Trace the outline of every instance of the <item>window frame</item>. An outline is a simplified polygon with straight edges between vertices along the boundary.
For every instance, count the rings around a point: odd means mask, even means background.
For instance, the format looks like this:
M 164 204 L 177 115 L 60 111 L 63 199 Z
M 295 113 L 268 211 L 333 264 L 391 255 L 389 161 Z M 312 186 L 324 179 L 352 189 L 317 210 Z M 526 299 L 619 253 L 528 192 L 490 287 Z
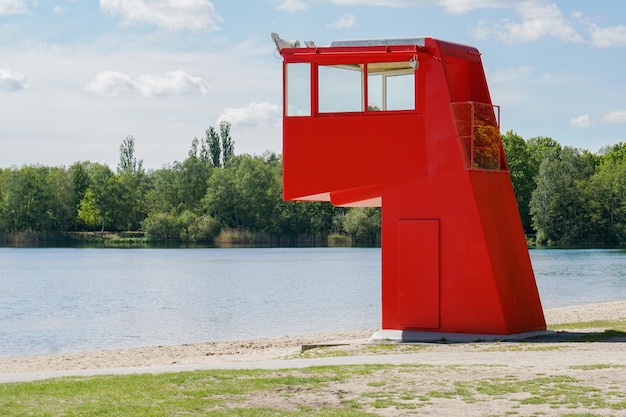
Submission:
M 420 82 L 419 67 L 414 69 L 410 62 L 418 57 L 415 53 L 409 54 L 394 54 L 382 59 L 370 59 L 367 55 L 359 54 L 354 56 L 344 55 L 339 60 L 337 56 L 323 55 L 315 55 L 312 59 L 305 56 L 284 62 L 283 101 L 284 106 L 283 117 L 317 117 L 340 116 L 402 114 L 411 113 L 418 113 L 420 104 L 418 89 Z M 359 111 L 320 111 L 319 93 L 320 89 L 319 68 L 327 66 L 338 67 L 344 65 L 359 65 L 361 77 L 361 105 Z M 370 66 L 378 65 L 382 66 L 395 64 L 400 66 L 396 69 L 387 70 L 386 78 L 401 75 L 412 75 L 412 87 L 411 108 L 403 109 L 368 110 L 370 90 L 369 85 L 369 78 L 371 74 L 368 70 Z M 288 81 L 287 66 L 293 64 L 310 64 L 310 91 L 308 95 L 310 100 L 310 114 L 304 115 L 288 114 L 289 95 L 290 87 Z M 388 96 L 385 101 L 388 102 Z

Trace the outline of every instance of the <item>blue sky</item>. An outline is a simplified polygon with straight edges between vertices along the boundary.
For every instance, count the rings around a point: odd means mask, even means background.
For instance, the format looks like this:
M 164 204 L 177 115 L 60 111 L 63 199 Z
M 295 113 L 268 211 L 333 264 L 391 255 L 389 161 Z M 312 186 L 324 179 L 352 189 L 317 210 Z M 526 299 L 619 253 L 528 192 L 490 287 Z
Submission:
M 260 154 L 267 150 L 281 152 L 281 61 L 276 57 L 269 33 L 278 32 L 283 38 L 315 41 L 317 45 L 329 45 L 333 40 L 414 37 L 432 37 L 476 46 L 481 52 L 493 102 L 502 108 L 502 131 L 514 130 L 525 138 L 548 135 L 562 144 L 597 151 L 603 146 L 626 140 L 626 2 L 611 0 L 588 1 L 500 0 L 267 0 L 245 1 L 223 0 L 0 0 L 0 167 L 40 164 L 59 166 L 87 160 L 117 165 L 120 144 L 129 134 L 135 137 L 136 155 L 150 169 L 185 159 L 193 137 L 203 137 L 206 129 L 225 119 L 231 120 L 236 153 Z

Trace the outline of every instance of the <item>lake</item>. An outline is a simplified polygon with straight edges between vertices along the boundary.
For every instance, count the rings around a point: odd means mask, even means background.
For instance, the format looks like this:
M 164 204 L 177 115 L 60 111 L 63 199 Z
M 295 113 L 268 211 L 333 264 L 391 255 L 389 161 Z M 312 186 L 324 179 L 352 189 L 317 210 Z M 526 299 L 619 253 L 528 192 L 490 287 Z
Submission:
M 380 248 L 136 249 L 34 248 L 0 248 L 0 356 L 60 353 L 143 346 L 246 339 L 345 330 L 377 328 L 380 322 Z M 544 308 L 626 299 L 626 252 L 619 250 L 549 250 L 530 250 L 537 281 Z

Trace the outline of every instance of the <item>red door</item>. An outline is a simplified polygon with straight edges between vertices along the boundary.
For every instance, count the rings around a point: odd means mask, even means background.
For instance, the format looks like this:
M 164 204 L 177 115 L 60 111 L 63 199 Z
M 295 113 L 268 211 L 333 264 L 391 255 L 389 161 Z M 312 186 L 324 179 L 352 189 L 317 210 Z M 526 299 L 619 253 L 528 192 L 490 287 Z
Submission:
M 398 324 L 403 329 L 436 329 L 440 328 L 439 299 L 439 220 L 399 220 L 398 225 L 398 262 Z

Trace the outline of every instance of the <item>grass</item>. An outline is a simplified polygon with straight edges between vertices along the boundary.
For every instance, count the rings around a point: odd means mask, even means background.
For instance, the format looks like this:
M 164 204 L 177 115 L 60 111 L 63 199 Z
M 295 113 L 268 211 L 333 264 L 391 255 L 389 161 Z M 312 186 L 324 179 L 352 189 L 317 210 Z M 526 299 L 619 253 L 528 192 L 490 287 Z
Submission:
M 302 358 L 312 358 L 335 357 L 344 357 L 349 355 L 348 351 L 332 346 L 323 346 L 306 350 L 293 357 Z
M 515 415 L 517 410 L 536 411 L 536 407 L 562 408 L 574 411 L 603 410 L 611 412 L 626 409 L 626 399 L 621 391 L 587 385 L 575 377 L 563 375 L 538 375 L 528 378 L 505 374 L 501 377 L 489 377 L 497 367 L 478 365 L 355 365 L 351 366 L 332 366 L 279 370 L 219 370 L 149 375 L 103 376 L 79 378 L 74 377 L 26 383 L 0 384 L 0 408 L 2 416 L 134 416 L 141 417 L 164 416 L 274 416 L 354 417 L 375 416 L 384 410 L 387 415 L 407 413 L 420 414 L 420 409 L 448 402 L 469 406 L 495 400 L 508 402 L 508 415 Z M 574 367 L 578 371 L 613 368 L 612 364 Z M 426 387 L 423 381 L 435 381 Z M 592 416 L 583 413 L 570 416 Z
M 425 344 L 403 343 L 382 343 L 378 344 L 365 345 L 358 349 L 346 350 L 342 345 L 332 346 L 322 346 L 308 347 L 298 354 L 290 358 L 314 358 L 341 357 L 359 354 L 368 355 L 402 354 L 415 353 L 421 351 L 430 349 L 431 345 Z
M 499 378 L 489 378 L 466 382 L 455 382 L 452 389 L 436 391 L 429 393 L 430 397 L 441 398 L 462 398 L 465 403 L 485 401 L 492 399 L 506 399 L 524 405 L 548 405 L 554 408 L 564 407 L 569 408 L 590 408 L 595 409 L 602 408 L 612 410 L 626 410 L 626 402 L 617 392 L 606 392 L 600 389 L 582 384 L 579 380 L 570 376 L 558 375 L 537 377 L 530 379 L 519 379 L 515 377 Z
M 603 342 L 618 339 L 626 339 L 626 319 L 622 319 L 620 320 L 598 320 L 592 321 L 557 324 L 549 326 L 549 330 L 568 330 L 591 329 L 605 329 L 601 332 L 591 333 L 567 340 L 574 342 Z
M 379 355 L 382 354 L 415 353 L 424 350 L 430 349 L 430 345 L 426 344 L 408 343 L 382 343 L 378 344 L 366 345 L 366 353 Z
M 566 323 L 556 324 L 548 326 L 549 329 L 554 330 L 568 330 L 581 329 L 600 328 L 608 330 L 621 331 L 626 331 L 626 319 L 622 319 L 620 320 L 600 320 L 581 322 Z
M 260 392 L 282 392 L 287 395 L 291 392 L 301 390 L 315 390 L 332 382 L 343 381 L 348 375 L 340 369 L 333 370 L 321 367 L 314 370 L 277 372 L 273 371 L 251 370 L 195 372 L 154 375 L 106 376 L 84 378 L 66 378 L 37 382 L 0 385 L 0 408 L 3 416 L 121 416 L 126 415 L 150 417 L 175 415 L 194 416 L 221 416 L 225 415 L 252 416 L 366 416 L 371 415 L 357 410 L 316 408 L 312 409 L 277 410 L 271 407 L 238 406 Z
M 626 332 L 611 330 L 606 330 L 600 333 L 594 333 L 586 335 L 581 336 L 571 340 L 578 342 L 601 342 L 613 340 L 620 338 L 626 338 Z
M 495 377 L 494 373 L 503 374 L 505 365 L 374 365 L 317 367 L 276 371 L 264 370 L 222 370 L 148 375 L 102 376 L 79 378 L 74 377 L 26 383 L 0 384 L 0 415 L 5 416 L 134 416 L 141 417 L 164 416 L 260 416 L 285 417 L 298 416 L 361 417 L 399 414 L 420 415 L 420 409 L 448 402 L 469 406 L 496 400 L 508 403 L 507 415 L 541 415 L 547 409 L 571 410 L 571 414 L 559 414 L 574 417 L 591 417 L 626 410 L 626 396 L 617 381 L 609 382 L 603 388 L 583 381 L 588 372 L 621 371 L 624 366 L 607 363 L 569 366 L 573 376 L 544 374 L 530 376 L 510 375 Z M 585 341 L 597 341 L 626 336 L 626 320 L 585 322 L 554 326 L 555 329 L 607 329 L 603 332 L 587 335 Z M 365 351 L 372 354 L 406 353 L 430 348 L 426 345 L 381 344 L 366 346 Z M 527 343 L 498 343 L 489 345 L 468 345 L 477 348 L 511 351 L 545 350 L 544 346 Z M 325 347 L 302 353 L 308 357 L 343 356 L 351 353 L 341 348 Z M 432 381 L 427 388 L 423 381 Z
M 563 347 L 556 345 L 544 345 L 528 342 L 495 342 L 497 343 L 477 344 L 472 344 L 468 346 L 485 351 L 497 352 L 512 351 L 516 352 L 529 351 L 552 351 L 561 350 Z
M 592 364 L 590 365 L 577 365 L 571 366 L 568 368 L 575 370 L 594 370 L 611 369 L 615 368 L 616 369 L 621 369 L 625 367 L 621 365 L 601 364 Z

